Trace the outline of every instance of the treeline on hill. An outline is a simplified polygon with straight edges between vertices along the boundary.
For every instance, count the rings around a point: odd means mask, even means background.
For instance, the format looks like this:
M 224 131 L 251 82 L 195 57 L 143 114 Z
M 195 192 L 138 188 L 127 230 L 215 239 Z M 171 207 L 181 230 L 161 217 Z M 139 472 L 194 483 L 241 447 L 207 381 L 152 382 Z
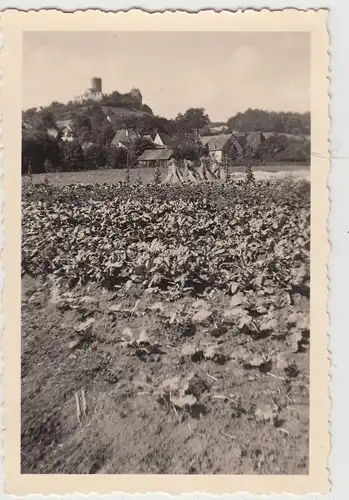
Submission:
M 203 108 L 192 108 L 172 120 L 154 115 L 148 105 L 140 104 L 137 109 L 135 97 L 114 92 L 98 103 L 86 101 L 82 105 L 72 101 L 66 105 L 54 102 L 49 106 L 40 110 L 32 109 L 23 112 L 23 121 L 26 125 L 22 130 L 22 174 L 28 173 L 29 164 L 33 173 L 41 173 L 48 170 L 60 171 L 72 171 L 105 168 L 122 168 L 135 166 L 138 158 L 146 149 L 153 149 L 154 145 L 148 138 L 140 137 L 127 148 L 113 146 L 112 141 L 117 130 L 121 128 L 134 128 L 141 136 L 151 134 L 157 131 L 166 135 L 169 139 L 169 145 L 174 151 L 174 157 L 178 160 L 186 159 L 197 160 L 209 151 L 195 138 L 195 134 L 210 126 L 210 119 Z M 284 162 L 296 162 L 307 163 L 310 155 L 310 141 L 291 141 L 285 136 L 271 135 L 256 150 L 248 152 L 244 158 L 236 158 L 232 153 L 229 158 L 233 164 L 244 164 L 247 160 L 257 163 Z M 59 130 L 56 121 L 70 119 L 75 138 L 70 142 L 62 141 L 59 133 L 56 138 L 49 134 L 48 130 Z M 252 115 L 261 116 L 282 114 L 255 111 Z M 120 112 L 120 105 L 131 111 L 128 116 Z M 257 125 L 253 126 L 248 122 L 246 131 L 256 130 Z M 250 121 L 251 109 L 245 113 Z M 310 116 L 308 116 L 308 129 L 310 132 Z M 270 129 L 261 130 L 267 132 L 276 132 Z
M 311 121 L 309 112 L 304 113 L 282 112 L 275 112 L 253 109 L 249 109 L 242 113 L 238 113 L 234 116 L 228 119 L 227 124 L 228 130 L 232 132 L 234 131 L 247 132 L 253 131 L 272 132 L 276 134 L 282 134 L 284 133 L 296 135 L 305 135 L 309 136 L 311 132 Z
M 49 105 L 38 111 L 36 107 L 30 108 L 23 112 L 23 119 L 29 123 L 39 117 L 41 113 L 52 112 L 57 119 L 69 118 L 66 114 L 77 112 L 79 113 L 86 108 L 92 108 L 96 105 L 96 101 L 91 99 L 87 99 L 82 103 L 74 101 L 69 101 L 65 104 L 57 101 L 54 101 Z M 103 95 L 100 101 L 98 101 L 98 106 L 113 108 L 125 108 L 143 113 L 153 115 L 152 109 L 147 105 L 142 103 L 142 99 L 140 91 L 135 88 L 133 92 L 122 94 L 117 91 L 113 91 L 112 93 Z

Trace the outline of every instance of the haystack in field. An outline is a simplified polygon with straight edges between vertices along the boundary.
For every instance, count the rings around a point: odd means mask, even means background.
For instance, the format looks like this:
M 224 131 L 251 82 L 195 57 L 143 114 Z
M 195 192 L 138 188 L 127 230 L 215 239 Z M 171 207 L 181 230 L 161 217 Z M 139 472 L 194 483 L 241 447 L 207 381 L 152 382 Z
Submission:
M 177 165 L 176 161 L 172 158 L 169 162 L 168 167 L 168 172 L 167 176 L 165 180 L 165 183 L 183 183 L 184 179 L 183 174 L 181 170 Z
M 211 163 L 210 168 L 212 174 L 217 177 L 220 177 L 221 166 L 219 162 L 214 158 Z
M 209 162 L 201 161 L 200 165 L 198 169 L 198 173 L 201 179 L 202 180 L 209 181 L 211 182 L 217 179 L 216 175 L 212 172 L 210 165 L 207 163 Z
M 187 182 L 192 182 L 196 183 L 200 181 L 200 178 L 197 171 L 194 167 L 193 162 L 192 162 L 188 160 L 184 160 L 183 175 L 183 176 Z
M 219 172 L 219 176 L 220 180 L 225 181 L 227 180 L 227 174 L 225 170 L 221 167 Z
M 176 162 L 172 159 L 169 163 L 167 176 L 165 180 L 166 183 L 176 183 L 191 182 L 196 183 L 202 181 L 208 181 L 212 182 L 223 178 L 222 175 L 223 169 L 221 169 L 219 165 L 215 170 L 215 172 L 213 172 L 209 163 L 207 160 L 201 160 L 199 167 L 195 168 L 192 162 L 188 160 L 184 160 L 184 164 L 183 167 L 178 166 Z

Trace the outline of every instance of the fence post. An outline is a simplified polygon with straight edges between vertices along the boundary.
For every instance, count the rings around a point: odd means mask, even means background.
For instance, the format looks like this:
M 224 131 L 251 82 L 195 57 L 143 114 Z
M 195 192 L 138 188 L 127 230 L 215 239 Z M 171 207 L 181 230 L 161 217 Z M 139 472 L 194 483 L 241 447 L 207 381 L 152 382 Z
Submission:
M 30 160 L 29 159 L 28 166 L 28 175 L 30 184 L 32 184 L 33 180 L 32 175 L 32 165 Z
M 48 174 L 50 170 L 51 163 L 47 158 L 44 162 L 44 166 L 45 176 L 44 180 L 45 184 L 49 184 L 49 181 Z
M 126 158 L 127 162 L 126 175 L 126 183 L 129 184 L 130 184 L 130 176 L 129 159 L 129 153 L 127 148 L 126 151 Z
M 154 176 L 153 181 L 154 179 L 154 184 L 160 184 L 161 182 L 161 173 L 159 167 L 159 161 L 157 161 L 155 167 L 154 172 Z
M 225 176 L 225 182 L 227 183 L 229 180 L 229 172 L 228 163 L 228 159 L 226 155 L 224 155 L 223 160 L 223 168 Z

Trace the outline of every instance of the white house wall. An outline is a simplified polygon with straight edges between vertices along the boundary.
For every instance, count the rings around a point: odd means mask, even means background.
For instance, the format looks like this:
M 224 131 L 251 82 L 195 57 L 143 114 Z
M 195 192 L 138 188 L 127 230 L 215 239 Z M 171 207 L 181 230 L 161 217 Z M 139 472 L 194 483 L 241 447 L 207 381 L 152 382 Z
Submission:
M 215 160 L 221 162 L 223 157 L 222 152 L 223 151 L 210 151 L 210 156 L 212 160 Z
M 164 144 L 159 135 L 160 134 L 156 134 L 156 136 L 153 142 L 157 145 L 160 146 L 164 146 Z

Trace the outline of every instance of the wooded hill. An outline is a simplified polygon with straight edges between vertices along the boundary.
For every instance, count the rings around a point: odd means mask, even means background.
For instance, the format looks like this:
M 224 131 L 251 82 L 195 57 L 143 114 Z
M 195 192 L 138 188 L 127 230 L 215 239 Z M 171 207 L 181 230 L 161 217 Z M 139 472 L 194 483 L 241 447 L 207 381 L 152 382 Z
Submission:
M 171 148 L 175 143 L 176 155 L 181 158 L 195 159 L 202 154 L 201 148 L 191 138 L 194 134 L 207 135 L 219 134 L 226 125 L 226 132 L 243 132 L 262 131 L 267 140 L 254 158 L 241 158 L 236 161 L 248 161 L 253 159 L 262 158 L 261 162 L 298 162 L 307 163 L 310 157 L 310 113 L 280 113 L 249 109 L 230 118 L 227 122 L 212 123 L 204 108 L 190 108 L 183 114 L 179 113 L 175 119 L 169 119 L 155 115 L 150 107 L 132 95 L 113 92 L 97 102 L 91 99 L 81 103 L 71 101 L 65 104 L 53 101 L 48 107 L 32 108 L 22 112 L 22 171 L 26 171 L 29 160 L 33 165 L 34 171 L 42 171 L 44 160 L 48 159 L 51 163 L 62 165 L 62 169 L 72 169 L 72 165 L 84 165 L 84 168 L 99 168 L 106 165 L 112 168 L 124 168 L 126 160 L 126 153 L 110 146 L 117 130 L 124 128 L 136 130 L 140 136 L 153 136 L 158 131 L 171 139 Z M 63 145 L 59 135 L 55 139 L 48 132 L 54 130 L 60 131 L 66 122 L 73 129 L 75 138 L 73 143 Z M 130 155 L 135 158 L 145 150 L 151 148 L 148 138 L 137 141 Z M 86 144 L 94 145 L 87 153 L 83 150 Z

